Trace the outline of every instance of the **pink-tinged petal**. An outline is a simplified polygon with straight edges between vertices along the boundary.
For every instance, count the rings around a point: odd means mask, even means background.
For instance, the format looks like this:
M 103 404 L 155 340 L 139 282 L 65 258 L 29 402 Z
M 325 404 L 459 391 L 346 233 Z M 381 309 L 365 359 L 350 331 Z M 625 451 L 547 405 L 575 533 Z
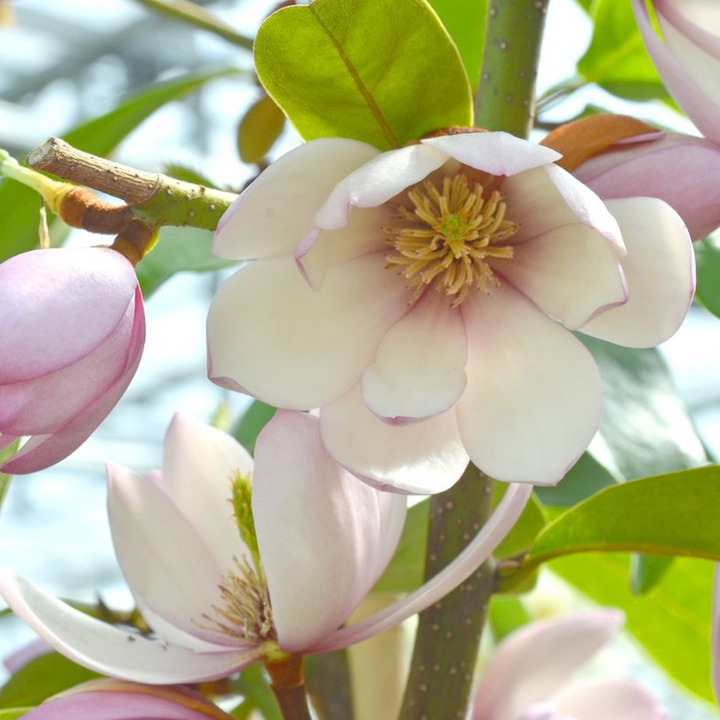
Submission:
M 552 485 L 559 481 L 587 447 L 598 428 L 602 413 L 602 393 L 599 372 L 592 357 L 585 347 L 566 330 L 551 320 L 515 290 L 504 284 L 487 294 L 470 294 L 461 307 L 469 340 L 468 385 L 458 404 L 458 426 L 463 443 L 472 461 L 485 473 L 500 480 Z
M 467 340 L 459 310 L 450 308 L 450 299 L 443 294 L 429 290 L 411 310 L 389 330 L 378 347 L 374 363 L 368 367 L 363 376 L 362 391 L 364 402 L 371 411 L 382 418 L 395 419 L 421 419 L 436 416 L 450 409 L 462 393 L 466 384 L 464 368 L 467 360 Z
M 553 699 L 558 712 L 564 717 L 569 717 L 575 720 L 650 720 L 666 720 L 667 713 L 641 684 L 630 680 L 620 679 L 579 682 L 561 690 Z
M 313 217 L 326 200 L 336 185 L 345 177 L 378 154 L 378 150 L 365 143 L 345 138 L 323 138 L 303 144 L 275 161 L 243 192 L 222 217 L 215 236 L 213 252 L 222 257 L 239 260 L 269 257 L 293 253 L 296 245 L 312 226 Z
M 225 677 L 259 659 L 264 651 L 262 647 L 239 650 L 235 649 L 208 653 L 197 653 L 185 648 L 151 640 L 100 621 L 72 608 L 56 598 L 44 592 L 23 578 L 3 569 L 0 573 L 0 593 L 15 613 L 52 647 L 77 663 L 97 672 L 139 682 L 154 684 L 197 682 Z
M 720 142 L 720 124 L 718 120 L 720 106 L 698 85 L 698 79 L 689 73 L 673 53 L 657 34 L 653 26 L 644 0 L 632 0 L 636 20 L 647 49 L 666 87 L 676 101 L 705 136 L 716 142 Z M 712 73 L 703 70 L 701 75 L 709 80 L 713 77 Z
M 565 716 L 557 713 L 553 705 L 546 703 L 539 703 L 531 706 L 523 710 L 519 715 L 515 716 L 512 720 L 570 720 Z
M 294 255 L 299 268 L 312 288 L 316 290 L 321 288 L 328 270 L 335 266 L 364 255 L 386 249 L 382 227 L 388 225 L 392 215 L 391 209 L 385 206 L 370 208 L 357 208 L 351 213 L 347 226 L 334 230 L 322 231 L 316 228 L 304 237 L 296 249 Z
M 524 709 L 534 703 L 550 700 L 552 695 L 570 680 L 580 667 L 589 660 L 620 631 L 624 618 L 620 611 L 602 609 L 533 623 L 513 632 L 496 650 L 477 687 L 473 709 L 473 720 L 513 720 Z M 615 717 L 609 714 L 606 718 Z
M 604 199 L 644 196 L 658 198 L 665 201 L 679 213 L 687 227 L 693 240 L 702 238 L 720 225 L 720 204 L 714 199 L 720 196 L 720 146 L 702 138 L 672 133 L 662 133 L 658 139 L 626 145 L 617 144 L 609 150 L 595 156 L 578 167 L 573 174 Z M 667 173 L 667 168 L 672 168 L 672 173 Z
M 430 494 L 441 492 L 452 486 L 460 478 L 468 463 L 468 457 L 460 440 L 454 409 L 429 419 L 409 424 L 393 425 L 384 422 L 369 410 L 362 399 L 360 383 L 355 388 L 335 402 L 320 408 L 320 420 L 322 439 L 328 451 L 338 462 L 360 478 L 376 487 L 387 490 L 395 489 L 407 493 Z
M 713 598 L 712 619 L 712 637 L 711 641 L 712 663 L 712 681 L 716 699 L 720 707 L 720 564 L 716 564 Z
M 108 513 L 115 552 L 124 576 L 133 593 L 142 604 L 164 620 L 188 634 L 207 641 L 227 645 L 231 638 L 213 629 L 213 622 L 204 616 L 214 616 L 213 605 L 219 604 L 218 586 L 227 568 L 219 566 L 204 543 L 196 528 L 186 519 L 163 491 L 151 482 L 120 466 L 108 464 Z
M 0 346 L 0 383 L 6 384 L 25 380 L 52 372 L 77 361 L 92 351 L 110 335 L 122 319 L 135 295 L 137 280 L 133 267 L 123 256 L 113 250 L 100 248 L 82 249 L 60 248 L 33 251 L 14 256 L 0 265 L 0 326 L 2 330 L 2 342 Z
M 48 374 L 33 379 L 0 386 L 0 428 L 3 433 L 19 435 L 51 434 L 70 422 L 110 386 L 123 372 L 127 364 L 135 313 L 134 300 L 128 307 L 122 320 L 107 338 L 96 348 L 77 362 Z
M 559 321 L 568 329 L 576 329 L 601 312 L 625 303 L 628 297 L 624 274 L 613 245 L 601 234 L 580 223 L 565 225 L 517 246 L 512 260 L 497 266 L 497 271 L 546 313 Z
M 465 133 L 422 139 L 421 143 L 431 146 L 454 158 L 463 164 L 494 175 L 512 176 L 527 170 L 550 164 L 561 158 L 561 154 L 550 148 L 538 145 L 516 137 L 507 132 L 495 132 Z
M 691 240 L 681 218 L 669 205 L 655 198 L 631 198 L 607 201 L 607 205 L 620 223 L 629 254 L 621 260 L 628 284 L 629 299 L 626 304 L 602 313 L 581 328 L 581 332 L 618 344 L 637 348 L 652 347 L 666 340 L 675 333 L 687 314 L 695 288 L 695 263 Z
M 242 558 L 247 551 L 240 538 L 232 504 L 232 484 L 237 475 L 250 477 L 253 467 L 252 459 L 246 450 L 231 436 L 188 415 L 176 413 L 165 436 L 161 485 L 179 511 L 187 518 L 221 569 L 233 568 L 233 557 Z
M 519 231 L 510 240 L 511 244 L 516 245 L 567 225 L 582 224 L 598 233 L 614 244 L 617 254 L 624 254 L 623 241 L 617 223 L 598 196 L 566 171 L 555 165 L 548 165 L 504 179 L 500 189 L 506 196 L 507 219 L 520 223 Z
M 50 646 L 42 639 L 35 639 L 11 654 L 3 660 L 3 664 L 8 672 L 12 674 L 16 673 L 19 669 L 38 657 L 51 652 Z
M 394 626 L 435 603 L 463 582 L 485 562 L 516 522 L 532 494 L 532 487 L 525 485 L 511 484 L 491 516 L 475 537 L 459 555 L 439 573 L 415 591 L 401 600 L 359 622 L 337 630 L 312 649 L 313 653 L 327 652 L 345 647 L 374 636 Z
M 428 145 L 416 144 L 380 154 L 349 175 L 338 184 L 315 217 L 313 225 L 317 229 L 336 229 L 347 225 L 352 207 L 376 207 L 386 202 L 405 189 L 423 179 L 433 171 L 441 167 L 448 159 L 448 155 Z
M 208 318 L 209 375 L 211 380 L 227 378 L 271 405 L 303 410 L 324 405 L 347 392 L 359 379 L 365 369 L 373 360 L 377 346 L 388 329 L 407 312 L 407 291 L 400 279 L 386 269 L 383 253 L 376 253 L 336 267 L 328 273 L 322 291 L 315 292 L 308 287 L 290 258 L 275 258 L 249 264 L 223 283 L 212 302 Z
M 379 492 L 360 482 L 337 464 L 323 448 L 317 419 L 302 413 L 280 410 L 258 437 L 255 453 L 256 460 L 252 502 L 259 547 L 267 580 L 279 645 L 284 651 L 300 653 L 342 625 L 381 575 L 400 537 L 407 501 L 401 496 Z
M 134 325 L 129 347 L 126 367 L 116 381 L 98 398 L 86 407 L 70 422 L 55 433 L 48 435 L 36 435 L 23 445 L 19 451 L 0 467 L 0 472 L 12 474 L 22 474 L 34 472 L 50 466 L 65 458 L 82 444 L 113 409 L 124 393 L 133 378 L 141 359 L 145 338 L 145 321 L 140 290 L 136 287 L 135 312 Z

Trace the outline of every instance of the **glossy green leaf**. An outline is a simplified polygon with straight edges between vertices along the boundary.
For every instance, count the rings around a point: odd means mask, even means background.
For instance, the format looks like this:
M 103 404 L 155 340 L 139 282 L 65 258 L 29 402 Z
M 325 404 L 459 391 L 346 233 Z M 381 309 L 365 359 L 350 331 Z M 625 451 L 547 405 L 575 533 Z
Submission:
M 632 595 L 626 581 L 629 570 L 629 558 L 627 554 L 592 553 L 579 556 L 570 556 L 554 560 L 548 567 L 598 604 L 621 608 L 627 616 L 626 627 L 644 647 L 648 654 L 673 677 L 699 696 L 712 702 L 713 696 L 710 684 L 710 612 L 712 596 L 713 564 L 702 560 L 679 558 L 650 593 L 639 597 Z
M 720 466 L 711 466 L 646 478 L 609 487 L 563 514 L 545 527 L 536 540 L 525 562 L 531 567 L 561 555 L 594 551 L 616 552 L 631 551 L 662 555 L 691 556 L 720 560 L 720 532 L 718 528 L 718 509 L 720 505 Z
M 238 264 L 234 261 L 230 261 L 220 258 L 212 253 L 211 249 L 213 234 L 206 230 L 191 228 L 165 227 L 160 232 L 158 244 L 136 267 L 137 277 L 146 300 L 164 282 L 177 272 L 205 272 L 223 269 Z
M 135 96 L 105 115 L 85 123 L 63 135 L 68 142 L 78 148 L 100 156 L 108 156 L 125 137 L 158 109 L 200 87 L 210 80 L 239 72 L 228 68 L 195 73 L 158 84 Z M 0 216 L 3 220 L 0 241 L 0 262 L 14 255 L 38 247 L 38 235 L 40 199 L 35 192 L 13 181 L 4 180 L 0 186 Z
M 14 708 L 10 709 L 0 710 L 0 720 L 16 720 L 24 715 L 34 708 L 30 707 L 25 707 L 23 708 Z
M 697 266 L 697 290 L 696 295 L 709 311 L 720 318 L 720 233 L 714 233 L 713 235 L 694 243 Z
M 277 409 L 256 399 L 245 412 L 237 423 L 232 433 L 235 438 L 252 454 L 254 451 L 256 439 L 260 432 L 273 417 Z
M 35 658 L 17 671 L 0 690 L 0 708 L 12 708 L 23 706 L 37 705 L 47 698 L 83 682 L 100 677 L 100 675 L 78 665 L 58 653 L 52 652 Z
M 457 48 L 429 5 L 422 0 L 316 0 L 311 5 L 289 7 L 272 14 L 259 29 L 255 44 L 255 62 L 258 75 L 265 88 L 306 140 L 323 137 L 347 137 L 367 142 L 381 149 L 396 147 L 434 130 L 451 125 L 472 125 L 472 100 L 470 86 Z
M 578 63 L 578 70 L 587 81 L 596 83 L 608 91 L 620 97 L 631 100 L 665 99 L 669 96 L 645 48 L 634 18 L 630 2 L 614 0 L 599 0 L 594 7 L 594 30 L 590 46 Z
M 600 431 L 620 472 L 629 479 L 694 467 L 707 461 L 707 456 L 675 388 L 667 368 L 659 352 L 655 349 L 637 350 L 615 345 L 581 335 L 580 338 L 591 351 L 600 369 L 603 381 L 604 415 Z
M 488 0 L 429 0 L 430 4 L 437 13 L 456 45 L 460 54 L 472 87 L 477 88 L 479 81 L 479 75 L 483 52 L 486 22 L 488 13 Z
M 5 473 L 0 472 L 0 509 L 1 509 L 9 488 L 12 476 Z M 6 448 L 0 451 L 0 466 L 11 456 L 16 452 L 20 444 L 20 440 L 18 439 Z

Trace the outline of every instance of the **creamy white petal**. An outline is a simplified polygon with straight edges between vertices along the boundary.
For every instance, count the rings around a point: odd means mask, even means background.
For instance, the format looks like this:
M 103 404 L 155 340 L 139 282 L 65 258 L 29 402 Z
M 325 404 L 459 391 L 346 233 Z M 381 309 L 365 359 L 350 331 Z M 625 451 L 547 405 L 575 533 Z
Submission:
M 302 144 L 272 163 L 233 203 L 220 220 L 212 251 L 222 257 L 239 260 L 268 257 L 293 253 L 297 244 L 311 230 L 314 215 L 327 199 L 336 185 L 346 176 L 378 154 L 375 148 L 363 142 L 341 138 L 322 138 Z
M 378 579 L 400 537 L 406 499 L 401 496 L 380 492 L 359 481 L 335 462 L 322 445 L 317 418 L 302 413 L 279 410 L 258 437 L 255 453 L 256 462 L 253 492 L 253 509 L 260 552 L 267 579 L 279 645 L 284 651 L 300 653 L 342 625 Z
M 411 493 L 430 494 L 444 491 L 458 480 L 467 466 L 468 458 L 460 440 L 454 409 L 435 417 L 406 425 L 391 425 L 382 421 L 367 408 L 362 399 L 360 383 L 355 388 L 338 400 L 321 408 L 320 413 L 321 434 L 324 444 L 335 460 L 362 479 L 384 489 Z
M 223 283 L 213 301 L 208 318 L 209 375 L 212 380 L 224 385 L 235 383 L 271 405 L 303 410 L 321 406 L 338 398 L 356 384 L 365 369 L 373 360 L 377 346 L 388 329 L 407 312 L 407 291 L 400 279 L 386 269 L 383 253 L 376 253 L 349 262 L 330 271 L 322 290 L 316 292 L 310 289 L 295 267 L 292 258 L 269 259 L 250 264 Z
M 493 289 L 489 295 L 474 293 L 463 302 L 462 311 L 469 340 L 468 385 L 457 405 L 458 425 L 463 443 L 472 461 L 487 474 L 500 480 L 552 485 L 559 481 L 587 447 L 598 428 L 602 412 L 602 393 L 599 373 L 591 354 L 569 332 L 547 317 L 519 293 L 505 284 Z
M 466 380 L 464 369 L 467 359 L 467 340 L 459 309 L 450 308 L 451 298 L 430 289 L 411 310 L 389 330 L 378 347 L 374 362 L 364 373 L 362 383 L 363 399 L 368 408 L 381 417 L 393 420 L 406 418 L 421 419 L 441 414 L 453 406 L 465 388 Z
M 663 201 L 653 198 L 627 198 L 607 201 L 607 205 L 619 222 L 628 251 L 627 256 L 621 260 L 628 284 L 629 298 L 627 303 L 602 313 L 580 328 L 582 332 L 617 344 L 638 348 L 655 346 L 672 336 L 684 320 L 693 297 L 695 286 L 695 267 L 694 254 L 689 234 L 679 215 Z

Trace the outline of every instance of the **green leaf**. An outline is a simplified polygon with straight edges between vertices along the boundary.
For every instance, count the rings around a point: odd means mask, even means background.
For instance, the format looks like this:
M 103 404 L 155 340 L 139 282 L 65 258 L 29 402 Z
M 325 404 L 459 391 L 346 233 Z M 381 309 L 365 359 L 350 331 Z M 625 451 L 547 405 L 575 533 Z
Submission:
M 720 536 L 717 510 L 720 505 L 720 466 L 711 466 L 637 480 L 609 487 L 568 511 L 546 526 L 538 536 L 526 562 L 529 569 L 560 555 L 594 551 L 616 552 L 631 551 L 662 555 L 691 556 L 720 560 Z
M 455 43 L 463 61 L 471 86 L 477 88 L 479 81 L 479 75 L 483 52 L 485 32 L 488 10 L 488 0 L 428 0 Z
M 286 118 L 273 99 L 264 94 L 261 98 L 251 105 L 243 117 L 238 128 L 238 149 L 241 160 L 245 163 L 252 164 L 260 163 L 271 149 L 283 131 Z
M 521 554 L 531 548 L 536 538 L 547 523 L 547 518 L 544 507 L 535 495 L 531 495 L 530 499 L 521 515 L 509 533 L 498 546 L 492 554 L 497 558 L 506 558 Z M 506 483 L 496 482 L 493 487 L 493 501 L 495 506 L 500 502 L 508 487 Z
M 83 682 L 100 677 L 100 675 L 78 665 L 58 653 L 53 652 L 35 658 L 13 674 L 7 682 L 0 690 L 0 708 L 15 708 L 19 706 L 37 705 L 47 698 Z
M 642 643 L 649 655 L 673 677 L 698 696 L 712 702 L 713 695 L 710 683 L 710 612 L 712 599 L 713 563 L 695 559 L 679 558 L 650 593 L 639 598 L 631 594 L 626 581 L 629 570 L 629 557 L 625 554 L 586 554 L 581 556 L 571 556 L 554 560 L 549 567 L 591 599 L 602 605 L 618 607 L 625 612 L 627 629 Z
M 672 563 L 673 557 L 654 555 L 642 555 L 634 554 L 631 556 L 630 577 L 630 587 L 633 594 L 640 595 L 647 593 L 656 585 L 667 571 Z
M 590 46 L 578 63 L 578 70 L 588 82 L 596 83 L 608 91 L 620 97 L 631 100 L 668 99 L 669 95 L 647 53 L 635 21 L 630 2 L 618 2 L 618 0 L 599 0 L 595 6 L 593 35 Z
M 694 243 L 697 266 L 697 290 L 696 295 L 709 311 L 720 318 L 720 233 L 715 233 L 706 238 Z
M 528 623 L 530 619 L 523 603 L 519 598 L 505 595 L 493 595 L 490 602 L 488 613 L 488 621 L 490 625 L 495 643 L 499 643 L 504 638 L 518 628 Z
M 223 269 L 237 264 L 237 262 L 223 259 L 214 255 L 211 250 L 213 234 L 206 230 L 191 228 L 166 227 L 161 230 L 157 246 L 135 267 L 143 294 L 146 299 L 159 288 L 162 283 L 178 272 L 207 272 Z
M 654 349 L 638 350 L 622 347 L 584 336 L 579 337 L 592 353 L 600 369 L 603 381 L 604 415 L 600 431 L 620 472 L 629 479 L 694 467 L 707 461 L 707 456 L 672 382 L 671 377 L 659 352 Z
M 63 135 L 64 139 L 79 149 L 105 157 L 116 148 L 118 144 L 151 115 L 169 102 L 178 99 L 214 79 L 237 73 L 233 68 L 194 73 L 158 84 L 135 96 L 107 114 L 83 124 Z M 42 201 L 35 192 L 13 181 L 4 180 L 0 186 L 0 214 L 3 224 L 2 240 L 0 240 L 0 262 L 16 254 L 33 249 L 38 246 L 39 209 Z M 49 221 L 55 218 L 49 214 Z
M 472 125 L 472 98 L 469 83 L 457 49 L 436 15 L 424 0 L 316 0 L 309 5 L 285 8 L 271 15 L 259 29 L 255 44 L 255 62 L 258 75 L 265 88 L 306 140 L 324 137 L 347 137 L 367 142 L 381 149 L 396 147 L 447 125 Z
M 251 705 L 261 711 L 265 720 L 283 720 L 278 704 L 265 678 L 261 665 L 255 664 L 243 670 L 242 669 L 239 679 L 233 683 L 234 689 L 245 697 Z
M 24 708 L 16 708 L 10 709 L 0 710 L 0 720 L 16 720 L 35 708 L 29 707 Z
M 260 432 L 272 418 L 276 412 L 277 408 L 268 405 L 258 400 L 254 400 L 248 409 L 242 416 L 236 425 L 232 433 L 235 438 L 252 454 L 254 451 L 256 439 Z
M 0 510 L 7 494 L 12 476 L 5 473 L 0 472 Z M 20 439 L 18 439 L 0 452 L 0 466 L 16 452 L 20 444 Z

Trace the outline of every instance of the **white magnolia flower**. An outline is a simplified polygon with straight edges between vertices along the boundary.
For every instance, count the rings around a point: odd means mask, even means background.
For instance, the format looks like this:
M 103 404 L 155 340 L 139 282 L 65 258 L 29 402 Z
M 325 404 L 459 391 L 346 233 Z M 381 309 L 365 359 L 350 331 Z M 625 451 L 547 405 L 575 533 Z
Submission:
M 672 336 L 686 314 L 694 289 L 693 254 L 688 232 L 677 214 L 665 202 L 645 197 L 604 202 L 571 175 L 554 164 L 558 153 L 498 131 L 433 137 L 404 148 L 382 153 L 365 143 L 332 137 L 308 142 L 274 162 L 234 203 L 217 229 L 214 251 L 224 257 L 251 261 L 223 284 L 213 302 L 208 319 L 209 375 L 217 384 L 253 395 L 273 405 L 297 409 L 320 408 L 321 433 L 326 448 L 338 462 L 369 483 L 419 493 L 440 492 L 456 482 L 470 459 L 485 473 L 501 480 L 554 485 L 583 452 L 598 428 L 602 411 L 601 382 L 591 355 L 569 329 L 632 347 L 650 347 Z

